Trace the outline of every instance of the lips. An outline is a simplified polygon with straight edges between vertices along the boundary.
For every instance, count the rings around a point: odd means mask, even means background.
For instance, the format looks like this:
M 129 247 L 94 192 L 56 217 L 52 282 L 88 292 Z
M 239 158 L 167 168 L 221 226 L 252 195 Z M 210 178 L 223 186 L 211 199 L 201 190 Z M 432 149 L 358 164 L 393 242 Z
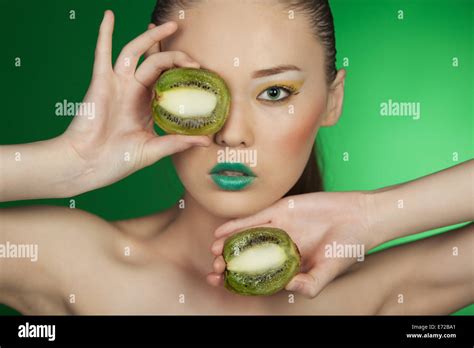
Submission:
M 211 177 L 215 184 L 220 188 L 227 191 L 238 191 L 243 189 L 252 183 L 256 177 L 256 176 L 251 169 L 242 163 L 219 163 L 215 166 L 214 166 L 210 172 Z
M 247 176 L 254 177 L 256 176 L 249 167 L 242 163 L 231 163 L 226 162 L 222 163 L 219 163 L 215 166 L 214 166 L 210 172 L 210 174 L 216 174 L 226 176 Z
M 236 171 L 231 171 L 225 170 L 217 173 L 218 175 L 235 176 L 248 176 L 248 175 L 242 172 Z

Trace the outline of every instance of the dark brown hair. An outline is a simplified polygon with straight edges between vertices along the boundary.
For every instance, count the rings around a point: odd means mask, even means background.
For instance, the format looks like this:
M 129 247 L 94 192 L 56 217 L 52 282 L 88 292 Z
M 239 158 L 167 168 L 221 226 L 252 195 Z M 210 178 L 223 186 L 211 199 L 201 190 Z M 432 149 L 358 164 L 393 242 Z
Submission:
M 294 11 L 295 15 L 299 12 L 308 18 L 315 37 L 324 46 L 326 81 L 328 86 L 333 82 L 336 76 L 336 52 L 335 35 L 333 18 L 329 3 L 329 0 L 278 0 L 279 4 L 289 11 Z M 323 191 L 323 180 L 321 175 L 320 166 L 317 161 L 317 152 L 316 145 L 314 145 L 302 174 L 298 180 L 285 196 L 314 192 Z M 198 3 L 202 0 L 157 0 L 156 4 L 151 17 L 151 22 L 157 25 L 163 24 L 171 18 L 171 14 L 178 9 L 183 9 L 191 7 L 194 3 Z

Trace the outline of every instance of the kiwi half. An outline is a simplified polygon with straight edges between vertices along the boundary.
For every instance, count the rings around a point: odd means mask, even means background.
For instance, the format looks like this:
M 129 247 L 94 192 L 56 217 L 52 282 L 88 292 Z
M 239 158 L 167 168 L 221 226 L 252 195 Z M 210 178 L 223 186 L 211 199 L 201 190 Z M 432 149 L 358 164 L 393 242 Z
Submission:
M 185 68 L 173 68 L 164 72 L 160 77 L 155 86 L 155 97 L 152 104 L 153 117 L 158 126 L 168 133 L 190 135 L 208 135 L 218 132 L 226 121 L 230 106 L 230 92 L 224 80 L 214 72 L 205 69 Z
M 238 233 L 225 240 L 223 255 L 226 265 L 224 285 L 228 289 L 242 295 L 270 295 L 282 290 L 299 270 L 300 266 L 300 254 L 298 248 L 285 231 L 277 228 L 267 227 L 256 227 Z

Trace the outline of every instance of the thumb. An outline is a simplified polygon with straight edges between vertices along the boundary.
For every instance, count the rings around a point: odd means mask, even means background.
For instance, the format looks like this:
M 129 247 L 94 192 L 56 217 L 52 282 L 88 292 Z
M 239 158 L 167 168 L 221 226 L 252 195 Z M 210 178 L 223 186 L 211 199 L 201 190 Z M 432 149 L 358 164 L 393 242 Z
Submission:
M 286 285 L 285 290 L 297 292 L 310 299 L 315 297 L 336 277 L 338 273 L 335 266 L 336 266 L 334 262 L 330 262 L 323 265 L 320 264 L 312 269 L 306 273 L 299 273 Z
M 214 233 L 215 238 L 219 238 L 225 236 L 237 230 L 252 226 L 261 225 L 271 222 L 273 211 L 272 206 L 271 206 L 253 215 L 244 218 L 240 218 L 229 221 L 222 225 L 218 227 Z
M 170 135 L 165 135 L 163 136 L 159 136 L 152 138 L 145 143 L 142 151 L 143 165 L 148 166 L 156 162 L 162 158 L 178 152 L 183 151 L 193 146 L 210 146 L 210 139 L 205 136 Z
M 299 293 L 308 298 L 312 298 L 316 297 L 329 281 L 328 279 L 323 279 L 321 275 L 316 276 L 312 274 L 308 273 L 299 273 L 287 284 L 285 288 L 286 290 Z

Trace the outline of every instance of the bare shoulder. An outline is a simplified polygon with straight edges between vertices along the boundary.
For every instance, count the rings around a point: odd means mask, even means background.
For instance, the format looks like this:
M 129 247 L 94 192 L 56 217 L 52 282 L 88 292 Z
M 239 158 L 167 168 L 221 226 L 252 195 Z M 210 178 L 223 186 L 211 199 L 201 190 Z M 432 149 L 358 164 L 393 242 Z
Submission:
M 389 295 L 380 311 L 383 314 L 407 314 L 412 315 L 425 314 L 449 314 L 474 302 L 474 265 L 472 251 L 474 244 L 474 226 L 472 222 L 465 225 L 434 236 L 394 248 L 391 259 L 384 260 L 380 258 L 381 262 L 391 266 L 391 269 L 399 268 L 403 269 L 399 278 L 395 283 Z
M 0 233 L 0 242 L 2 254 L 0 260 L 0 301 L 13 307 L 24 313 L 35 312 L 61 312 L 65 311 L 64 305 L 65 291 L 74 275 L 80 275 L 80 269 L 102 263 L 113 254 L 120 240 L 118 231 L 112 224 L 97 216 L 82 210 L 55 206 L 26 206 L 0 209 L 1 228 Z
M 397 246 L 367 256 L 363 262 L 355 264 L 334 280 L 313 300 L 301 299 L 303 309 L 318 314 L 367 315 L 379 314 L 386 315 L 446 315 L 472 303 L 474 299 L 474 266 L 472 252 L 474 241 L 474 224 L 469 224 L 438 235 Z

